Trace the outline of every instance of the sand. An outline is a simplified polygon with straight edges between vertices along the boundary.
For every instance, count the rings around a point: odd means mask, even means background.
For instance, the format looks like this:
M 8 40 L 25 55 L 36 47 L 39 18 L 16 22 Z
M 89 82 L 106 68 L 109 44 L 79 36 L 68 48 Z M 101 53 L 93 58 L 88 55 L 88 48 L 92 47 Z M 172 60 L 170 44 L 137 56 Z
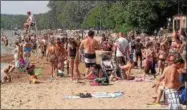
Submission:
M 19 72 L 13 74 L 13 78 L 12 83 L 6 84 L 1 84 L 1 109 L 93 109 L 91 108 L 100 109 L 165 109 L 167 106 L 150 106 L 146 105 L 152 101 L 152 96 L 155 91 L 151 88 L 152 82 L 137 82 L 121 81 L 111 82 L 111 85 L 107 86 L 90 86 L 89 82 L 83 81 L 86 83 L 79 83 L 72 81 L 69 77 L 65 77 L 61 79 L 46 83 L 36 84 L 29 84 L 28 80 L 28 76 L 24 73 L 17 73 Z M 84 99 L 65 99 L 64 96 L 66 95 L 70 95 L 74 93 L 85 92 L 91 92 L 89 93 L 98 92 L 115 92 L 117 91 L 121 91 L 125 93 L 123 97 L 117 98 L 106 98 L 98 99 L 94 98 Z M 42 75 L 38 78 L 49 82 L 50 72 L 50 67 L 48 63 L 45 59 L 39 59 L 39 63 L 36 62 L 32 56 L 31 62 L 42 68 Z M 133 69 L 133 73 L 136 73 L 136 75 L 141 75 L 142 71 L 141 70 Z

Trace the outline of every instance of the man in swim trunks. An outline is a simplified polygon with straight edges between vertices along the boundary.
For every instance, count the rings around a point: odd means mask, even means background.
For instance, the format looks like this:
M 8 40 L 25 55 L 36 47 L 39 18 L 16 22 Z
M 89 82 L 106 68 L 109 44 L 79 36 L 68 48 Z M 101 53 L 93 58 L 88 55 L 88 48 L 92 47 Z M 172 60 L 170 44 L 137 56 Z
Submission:
M 30 28 L 30 26 L 34 26 L 35 25 L 35 21 L 33 16 L 30 11 L 27 12 L 28 18 L 26 22 L 25 24 L 24 22 L 24 27 L 26 31 L 26 34 Z
M 181 58 L 177 59 L 176 59 L 172 65 L 171 65 L 166 68 L 165 68 L 164 72 L 165 76 L 164 79 L 165 87 L 164 91 L 166 95 L 166 97 L 168 101 L 168 102 L 169 106 L 168 104 L 169 109 L 182 109 L 180 104 L 179 99 L 178 91 L 177 91 L 182 85 L 180 81 L 180 73 L 177 71 L 182 68 L 183 68 L 184 62 L 185 61 Z
M 94 39 L 94 31 L 89 31 L 88 34 L 88 36 L 81 42 L 80 47 L 79 49 L 82 50 L 84 50 L 84 59 L 87 70 L 87 75 L 89 72 L 90 67 L 96 64 L 96 56 L 95 51 L 99 49 L 99 45 L 98 41 Z

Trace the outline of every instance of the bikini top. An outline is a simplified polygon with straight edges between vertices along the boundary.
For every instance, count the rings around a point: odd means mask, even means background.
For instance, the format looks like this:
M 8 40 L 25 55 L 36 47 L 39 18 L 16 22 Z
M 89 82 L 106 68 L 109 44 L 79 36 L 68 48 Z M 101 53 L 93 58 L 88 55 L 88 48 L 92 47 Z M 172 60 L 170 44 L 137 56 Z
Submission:
M 69 46 L 69 56 L 74 57 L 76 56 L 76 48 L 74 47 L 75 48 L 70 48 Z
M 29 47 L 27 47 L 23 50 L 29 52 L 31 51 L 31 48 Z

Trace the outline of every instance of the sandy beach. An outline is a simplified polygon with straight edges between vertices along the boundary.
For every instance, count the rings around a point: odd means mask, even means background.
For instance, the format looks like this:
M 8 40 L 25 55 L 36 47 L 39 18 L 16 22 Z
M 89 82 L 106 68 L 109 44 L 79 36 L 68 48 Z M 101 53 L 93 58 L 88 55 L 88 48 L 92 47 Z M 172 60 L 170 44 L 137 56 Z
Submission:
M 13 76 L 12 83 L 6 84 L 1 84 L 1 109 L 58 109 L 89 109 L 93 108 L 98 109 L 157 109 L 166 108 L 166 106 L 160 106 L 146 105 L 151 102 L 154 91 L 151 86 L 154 82 L 139 82 L 121 81 L 111 82 L 111 85 L 107 86 L 92 86 L 86 81 L 82 81 L 82 83 L 78 83 L 73 81 L 68 77 L 64 77 L 61 79 L 50 82 L 38 84 L 29 84 L 28 77 L 27 73 L 21 73 L 15 72 L 11 75 Z M 74 93 L 87 92 L 91 93 L 98 92 L 115 92 L 120 91 L 124 92 L 124 96 L 117 98 L 104 98 L 98 99 L 94 98 L 84 99 L 65 99 L 64 96 L 66 95 L 70 95 Z M 34 60 L 36 56 L 33 56 L 30 61 L 38 67 L 42 68 L 42 75 L 38 78 L 49 82 L 50 72 L 50 67 L 47 61 L 43 59 L 39 59 L 39 63 Z M 143 71 L 134 68 L 133 72 L 136 76 L 140 75 Z M 6 57 L 1 57 L 1 61 L 9 62 L 12 57 L 8 56 Z

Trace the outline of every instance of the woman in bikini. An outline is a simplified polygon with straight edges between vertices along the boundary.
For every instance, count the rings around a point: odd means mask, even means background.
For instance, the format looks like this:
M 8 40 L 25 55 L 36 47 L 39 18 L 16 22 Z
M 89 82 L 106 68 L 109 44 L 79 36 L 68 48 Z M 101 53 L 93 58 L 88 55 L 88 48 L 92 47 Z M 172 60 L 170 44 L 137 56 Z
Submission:
M 171 50 L 175 51 L 179 53 L 180 53 L 180 50 L 182 46 L 182 43 L 178 35 L 176 33 L 174 36 L 174 40 L 172 42 L 171 46 Z
M 76 49 L 77 45 L 76 42 L 72 39 L 70 39 L 68 47 L 68 54 L 70 66 L 69 71 L 71 75 L 73 81 L 74 77 L 73 71 L 74 72 L 75 59 L 77 51 L 77 47 Z
M 23 49 L 24 47 L 24 53 L 25 55 L 23 56 L 30 57 L 31 56 L 32 46 L 33 48 L 32 43 L 30 43 L 28 39 L 25 39 L 25 43 Z
M 80 55 L 79 50 L 80 42 L 77 38 L 76 42 L 77 40 L 76 45 L 77 43 L 76 51 L 75 64 L 75 72 L 77 76 L 76 76 L 79 81 L 80 77 L 80 73 L 78 68 L 80 61 Z
M 162 45 L 160 51 L 159 49 L 158 57 L 159 61 L 158 62 L 159 66 L 157 67 L 159 67 L 159 71 L 160 75 L 162 74 L 165 66 L 165 61 L 167 57 L 167 51 L 164 45 Z
M 137 64 L 138 64 L 138 61 L 140 61 L 140 68 L 142 68 L 142 53 L 143 45 L 140 41 L 140 39 L 136 39 L 138 40 L 135 42 L 135 60 Z M 137 66 L 138 66 L 138 65 L 134 65 Z
M 151 73 L 154 74 L 155 77 L 155 71 L 153 67 L 152 66 L 154 62 L 154 58 L 152 57 L 154 57 L 154 53 L 151 47 L 153 46 L 151 45 L 153 44 L 149 43 L 146 45 L 146 49 L 144 50 L 143 55 L 146 59 L 145 70 L 144 71 L 145 73 L 143 77 L 144 77 L 145 80 L 146 74 L 149 74 L 150 69 L 151 71 Z

